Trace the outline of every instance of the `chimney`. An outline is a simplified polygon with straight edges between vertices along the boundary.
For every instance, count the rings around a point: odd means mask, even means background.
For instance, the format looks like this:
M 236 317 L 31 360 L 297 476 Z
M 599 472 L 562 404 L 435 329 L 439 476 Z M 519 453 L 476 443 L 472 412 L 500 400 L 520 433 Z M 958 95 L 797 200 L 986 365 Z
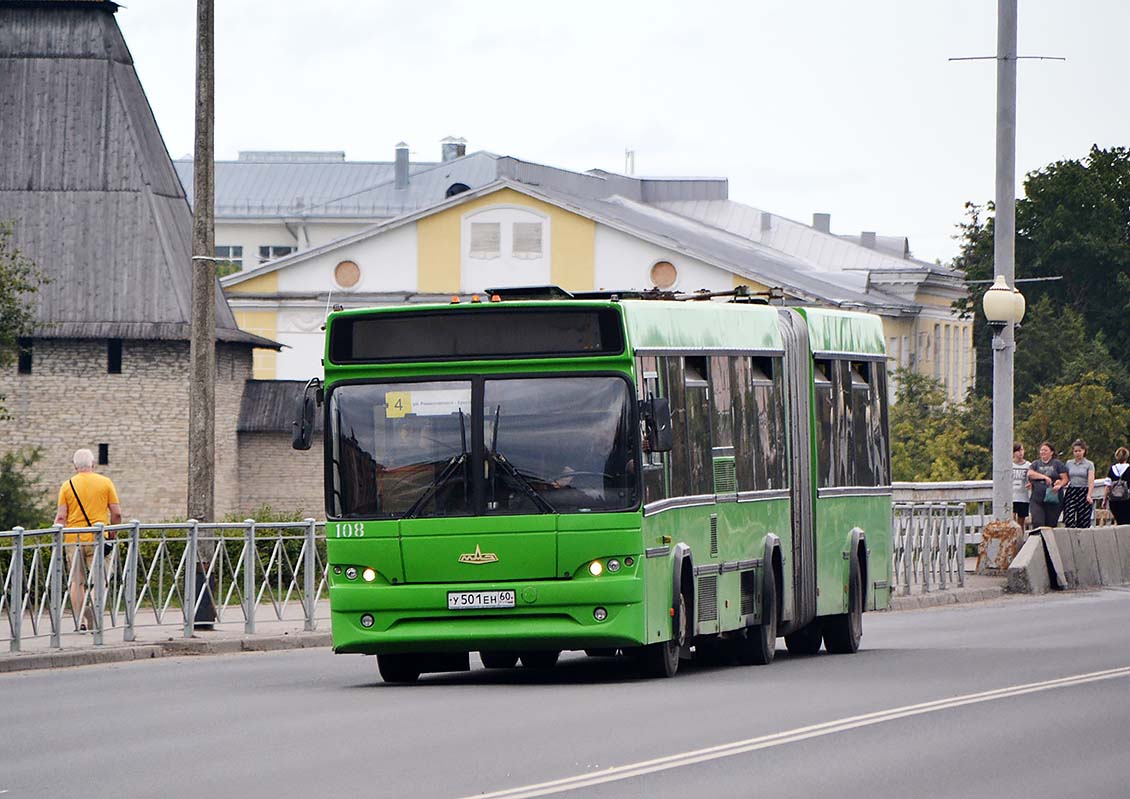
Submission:
M 461 137 L 455 137 L 449 136 L 441 140 L 441 145 L 442 161 L 445 162 L 460 158 L 466 155 L 466 140 Z
M 404 142 L 399 142 L 395 148 L 395 171 L 394 188 L 400 190 L 407 189 L 409 181 L 409 145 Z
M 760 229 L 762 233 L 770 232 L 772 228 L 772 215 L 768 212 L 761 212 L 760 219 Z
M 876 232 L 872 231 L 862 231 L 860 241 L 863 246 L 870 249 L 876 249 Z
M 814 213 L 813 218 L 812 227 L 821 232 L 826 233 L 830 233 L 830 214 L 826 213 Z

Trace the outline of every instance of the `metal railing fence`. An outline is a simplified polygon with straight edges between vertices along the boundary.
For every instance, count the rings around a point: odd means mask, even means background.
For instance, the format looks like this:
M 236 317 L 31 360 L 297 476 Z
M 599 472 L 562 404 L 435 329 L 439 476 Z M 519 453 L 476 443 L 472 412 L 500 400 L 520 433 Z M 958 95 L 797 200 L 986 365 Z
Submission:
M 123 524 L 90 527 L 0 531 L 0 617 L 7 619 L 8 650 L 19 653 L 23 640 L 49 638 L 49 647 L 61 648 L 61 636 L 87 622 L 95 645 L 103 645 L 107 629 L 121 629 L 123 642 L 135 641 L 138 628 L 177 625 L 185 638 L 192 636 L 202 604 L 211 603 L 216 623 L 242 618 L 245 634 L 255 634 L 257 617 L 284 621 L 292 608 L 300 611 L 305 631 L 314 630 L 325 605 L 318 606 L 327 589 L 324 522 L 307 519 L 301 522 L 259 522 L 249 519 L 240 523 L 203 523 L 143 524 L 136 520 Z M 93 556 L 88 573 L 78 546 L 91 546 Z M 71 581 L 82 585 L 77 601 L 71 597 Z M 75 544 L 83 533 L 93 537 L 89 544 Z M 212 554 L 197 566 L 202 548 Z

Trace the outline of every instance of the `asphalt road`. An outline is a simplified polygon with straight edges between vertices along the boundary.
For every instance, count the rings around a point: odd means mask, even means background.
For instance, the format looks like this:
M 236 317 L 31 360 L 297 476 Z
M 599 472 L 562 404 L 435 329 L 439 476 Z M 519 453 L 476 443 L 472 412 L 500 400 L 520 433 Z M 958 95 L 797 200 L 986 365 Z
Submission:
M 857 655 L 791 658 L 782 652 L 770 667 L 688 668 L 673 680 L 641 680 L 621 661 L 566 655 L 554 670 L 484 671 L 475 660 L 471 673 L 426 676 L 414 687 L 381 684 L 373 659 L 316 650 L 177 659 L 0 675 L 0 797 L 266 797 L 354 795 L 451 799 L 472 795 L 598 797 L 917 797 L 1130 797 L 1130 589 L 1110 591 L 865 616 L 863 647 Z

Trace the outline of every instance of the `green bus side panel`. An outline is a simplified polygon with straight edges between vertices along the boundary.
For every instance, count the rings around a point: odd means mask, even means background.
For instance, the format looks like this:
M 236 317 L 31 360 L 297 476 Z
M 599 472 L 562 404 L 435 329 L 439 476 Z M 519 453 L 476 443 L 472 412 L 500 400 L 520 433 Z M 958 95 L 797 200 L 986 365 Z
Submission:
M 789 578 L 791 543 L 789 507 L 786 499 L 746 502 L 727 502 L 688 508 L 676 508 L 644 518 L 643 541 L 645 549 L 670 546 L 672 551 L 663 557 L 647 559 L 646 571 L 649 643 L 670 638 L 674 553 L 674 546 L 684 542 L 690 549 L 695 568 L 712 565 L 733 564 L 764 558 L 766 536 L 771 533 L 779 536 L 785 563 L 785 601 L 791 602 L 793 588 Z M 742 615 L 741 572 L 727 571 L 721 574 L 705 576 L 716 580 L 716 613 L 704 615 L 704 576 L 695 578 L 697 606 L 695 612 L 697 633 L 706 634 L 735 630 L 752 621 Z M 716 551 L 712 547 L 711 516 L 717 516 Z M 758 588 L 756 607 L 757 620 L 760 620 L 760 592 Z M 757 586 L 761 585 L 763 566 L 758 571 Z
M 865 608 L 869 610 L 883 609 L 889 606 L 890 593 L 892 504 L 889 496 L 856 496 L 817 499 L 816 507 L 817 581 L 818 585 L 817 614 L 821 616 L 843 613 L 847 610 L 847 591 L 850 563 L 843 555 L 849 551 L 852 529 L 858 527 L 863 531 L 868 555 Z M 875 588 L 876 582 L 887 587 Z
M 690 350 L 697 349 L 730 350 L 780 350 L 783 345 L 777 321 L 778 308 L 758 305 L 694 302 L 638 301 L 624 300 L 622 304 L 630 345 L 633 349 L 666 350 Z
M 860 313 L 827 309 L 798 309 L 808 323 L 811 348 L 813 352 L 829 352 L 852 353 L 881 355 L 885 353 L 885 340 L 881 320 L 877 317 Z

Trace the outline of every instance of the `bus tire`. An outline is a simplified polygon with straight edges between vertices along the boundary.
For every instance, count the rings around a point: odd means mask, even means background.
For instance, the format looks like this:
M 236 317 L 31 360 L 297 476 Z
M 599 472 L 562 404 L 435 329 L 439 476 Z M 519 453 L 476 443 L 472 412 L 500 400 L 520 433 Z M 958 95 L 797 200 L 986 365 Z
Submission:
M 848 591 L 848 612 L 827 617 L 823 625 L 823 639 L 826 650 L 833 654 L 852 654 L 858 650 L 862 633 L 863 596 L 861 574 L 857 557 L 853 557 L 850 571 Z
M 490 652 L 479 652 L 480 659 L 484 667 L 490 669 L 505 669 L 514 668 L 518 661 L 518 654 L 513 652 L 506 652 L 490 651 Z
M 738 642 L 738 661 L 744 665 L 768 665 L 774 660 L 777 636 L 777 620 L 778 616 L 776 582 L 773 572 L 767 570 L 763 584 L 762 611 L 762 624 L 745 628 L 744 635 Z
M 384 682 L 389 683 L 412 683 L 417 681 L 421 673 L 420 663 L 417 656 L 409 654 L 381 654 L 377 656 L 378 670 Z
M 808 656 L 817 654 L 821 647 L 823 631 L 821 621 L 814 620 L 806 626 L 792 633 L 785 636 L 786 647 L 791 656 Z
M 679 623 L 670 640 L 645 646 L 643 662 L 646 673 L 650 676 L 664 678 L 674 677 L 677 673 L 682 649 L 689 642 L 689 623 L 685 591 L 679 593 L 676 617 Z
M 552 650 L 548 651 L 541 651 L 525 652 L 520 655 L 521 661 L 524 667 L 535 669 L 547 669 L 552 667 L 556 664 L 560 654 L 560 650 Z

